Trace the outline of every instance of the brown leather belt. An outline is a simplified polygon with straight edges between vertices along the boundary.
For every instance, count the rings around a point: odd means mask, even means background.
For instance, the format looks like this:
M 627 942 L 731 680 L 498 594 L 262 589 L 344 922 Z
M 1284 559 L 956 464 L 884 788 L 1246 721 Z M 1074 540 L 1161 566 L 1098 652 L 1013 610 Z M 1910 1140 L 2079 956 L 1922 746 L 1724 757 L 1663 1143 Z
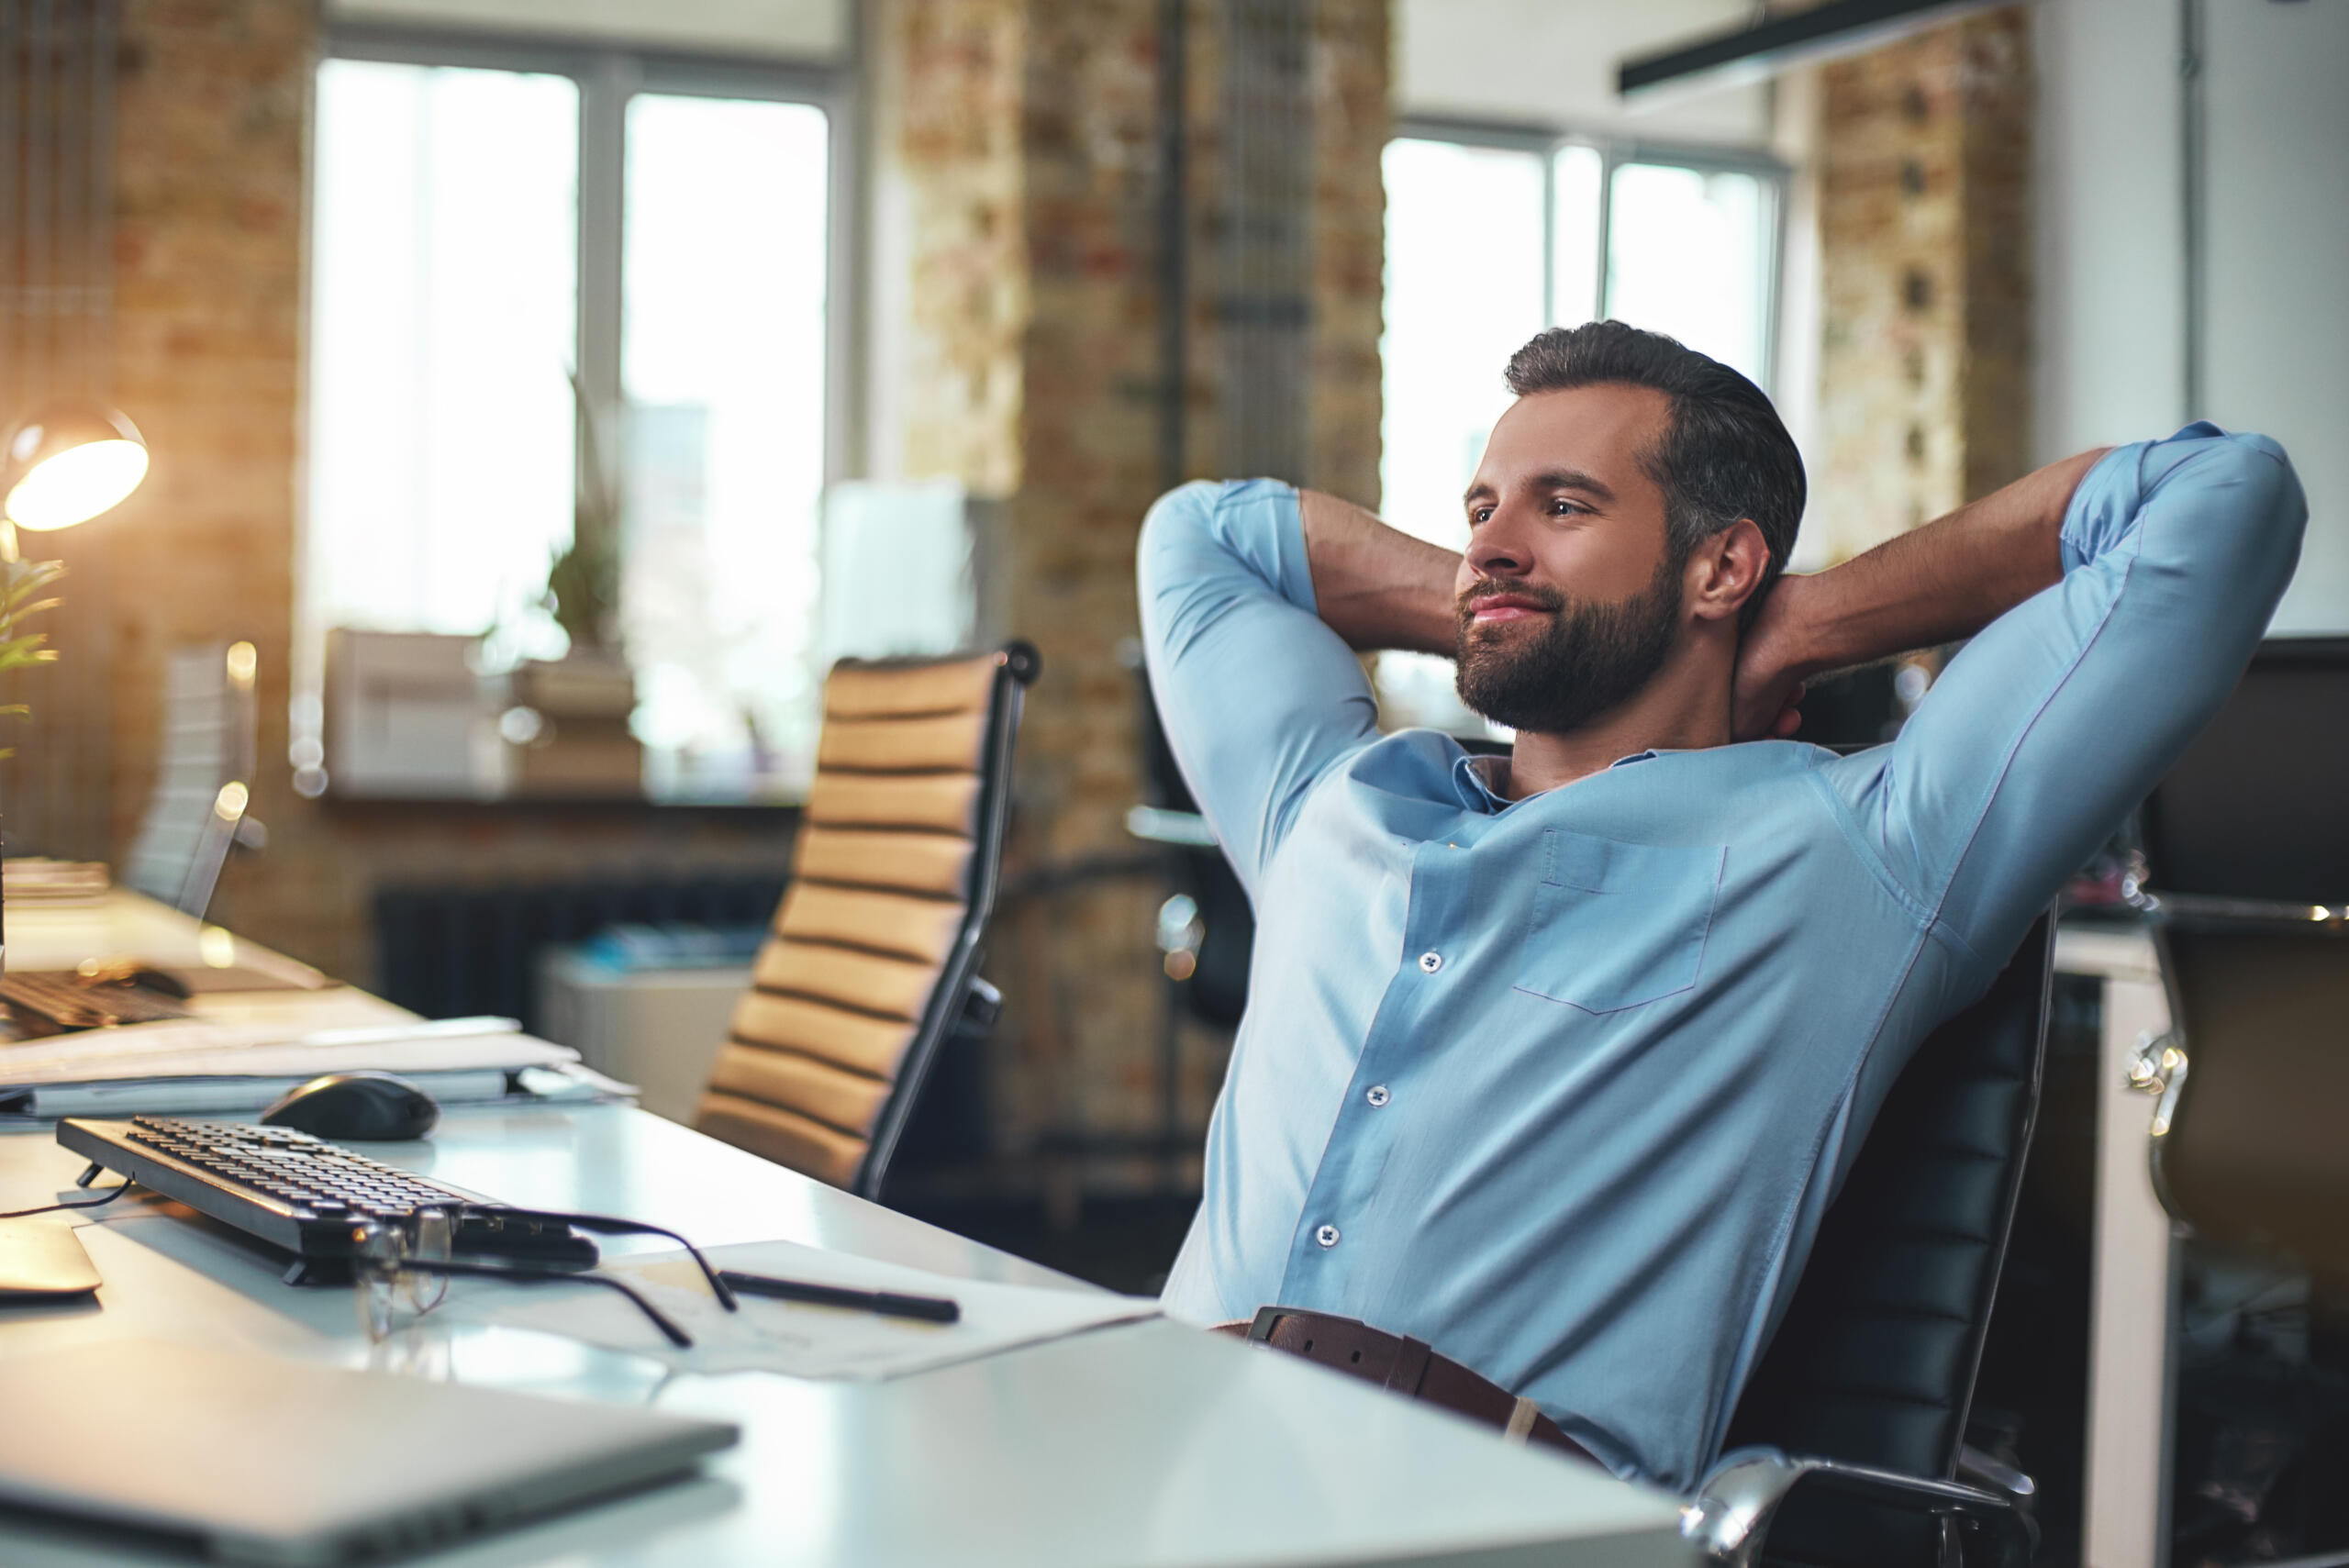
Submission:
M 1260 1309 L 1252 1322 L 1219 1324 L 1215 1330 L 1238 1336 L 1351 1374 L 1411 1398 L 1430 1403 L 1498 1429 L 1510 1440 L 1542 1444 L 1594 1464 L 1598 1461 L 1531 1405 L 1415 1339 L 1390 1334 L 1352 1318 L 1268 1305 Z

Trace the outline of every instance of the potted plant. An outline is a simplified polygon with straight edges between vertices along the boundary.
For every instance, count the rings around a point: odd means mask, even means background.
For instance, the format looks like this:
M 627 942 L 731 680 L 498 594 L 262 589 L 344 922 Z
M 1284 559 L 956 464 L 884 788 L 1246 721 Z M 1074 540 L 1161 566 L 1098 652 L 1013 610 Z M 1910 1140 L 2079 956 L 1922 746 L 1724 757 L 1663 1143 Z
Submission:
M 64 574 L 64 565 L 59 561 L 27 562 L 11 548 L 0 559 L 0 673 L 56 662 L 60 654 L 47 645 L 47 633 L 25 631 L 24 625 L 29 618 L 56 607 L 61 601 L 57 597 L 41 595 Z M 28 705 L 18 703 L 0 706 L 0 717 L 29 717 Z M 13 754 L 14 747 L 0 747 L 0 759 Z M 0 953 L 5 953 L 5 933 L 0 931 Z M 5 543 L 14 544 L 13 530 Z
M 579 468 L 573 539 L 552 556 L 541 602 L 569 639 L 569 651 L 559 661 L 525 661 L 507 680 L 513 704 L 499 724 L 508 748 L 505 777 L 517 794 L 636 795 L 641 788 L 642 753 L 628 725 L 636 703 L 633 675 L 620 645 L 621 512 L 590 399 L 577 374 L 573 374 Z

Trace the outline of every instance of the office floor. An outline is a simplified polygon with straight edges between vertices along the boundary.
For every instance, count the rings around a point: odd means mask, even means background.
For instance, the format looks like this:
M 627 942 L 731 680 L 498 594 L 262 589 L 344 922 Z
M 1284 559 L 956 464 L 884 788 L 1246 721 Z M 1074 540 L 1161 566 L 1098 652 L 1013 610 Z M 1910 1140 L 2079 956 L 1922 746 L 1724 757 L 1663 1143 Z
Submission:
M 2173 1568 L 2209 1568 L 2301 1558 L 2349 1549 L 2349 1496 L 2341 1481 L 2349 1472 L 2349 1302 L 2324 1300 L 2304 1274 L 2189 1242 L 2182 1267 Z

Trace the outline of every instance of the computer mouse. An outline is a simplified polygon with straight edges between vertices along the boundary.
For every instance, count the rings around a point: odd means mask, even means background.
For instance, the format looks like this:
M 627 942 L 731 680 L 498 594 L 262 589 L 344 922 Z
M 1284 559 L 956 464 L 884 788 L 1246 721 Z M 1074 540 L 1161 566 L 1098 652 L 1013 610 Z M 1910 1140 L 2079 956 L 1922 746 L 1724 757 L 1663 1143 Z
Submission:
M 420 1139 L 436 1126 L 440 1109 L 431 1095 L 416 1084 L 386 1071 L 359 1070 L 325 1074 L 295 1086 L 266 1108 L 259 1118 L 262 1124 L 286 1127 L 330 1140 L 394 1141 Z
M 141 965 L 131 970 L 127 979 L 128 984 L 181 1000 L 190 999 L 194 991 L 184 979 L 171 971 L 150 965 Z

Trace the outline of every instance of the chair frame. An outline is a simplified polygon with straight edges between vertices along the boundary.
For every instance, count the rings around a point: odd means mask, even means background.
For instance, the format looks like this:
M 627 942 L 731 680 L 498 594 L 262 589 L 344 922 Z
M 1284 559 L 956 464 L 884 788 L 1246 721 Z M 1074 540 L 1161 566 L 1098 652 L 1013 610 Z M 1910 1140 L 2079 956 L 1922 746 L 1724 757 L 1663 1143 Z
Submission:
M 848 1191 L 876 1201 L 895 1150 L 912 1116 L 919 1090 L 946 1040 L 963 1031 L 984 1034 L 1000 1010 L 1000 993 L 977 973 L 985 929 L 1001 887 L 1000 863 L 1012 806 L 1013 760 L 1025 691 L 1041 673 L 1041 655 L 1031 643 L 1018 639 L 1003 644 L 989 698 L 987 751 L 974 824 L 973 862 L 963 919 L 911 1042 L 907 1046 Z M 874 667 L 941 662 L 923 659 L 854 661 Z
M 2128 1067 L 2129 1085 L 2158 1099 L 2148 1129 L 2148 1168 L 2157 1201 L 2173 1219 L 2191 1229 L 2193 1224 L 2175 1197 L 2165 1163 L 2168 1137 L 2181 1105 L 2192 1063 L 2184 1021 L 2186 1014 L 2168 933 L 2175 929 L 2245 935 L 2315 936 L 2343 941 L 2343 958 L 2349 958 L 2349 906 L 2160 892 L 2143 885 L 2142 867 L 2124 883 L 2123 903 L 2144 917 L 2154 944 L 2170 1023 L 2164 1031 L 2140 1041 Z
M 2028 1507 L 2035 1490 L 2031 1478 L 1966 1449 L 1963 1437 L 2020 1197 L 2030 1142 L 2036 1127 L 2053 976 L 2054 917 L 2051 910 L 2039 940 L 2046 945 L 2039 982 L 2037 1036 L 2015 1157 L 1999 1195 L 1994 1254 L 1981 1293 L 1962 1373 L 1962 1400 L 1952 1419 L 1952 1451 L 1945 1477 L 1920 1476 L 1823 1456 L 1788 1454 L 1784 1449 L 1755 1445 L 1732 1451 L 1717 1461 L 1684 1509 L 1682 1529 L 1708 1562 L 1724 1568 L 1757 1568 L 1765 1560 L 1770 1529 L 1781 1507 L 1798 1486 L 1838 1493 L 1858 1501 L 1939 1521 L 1939 1553 L 1944 1565 L 1960 1562 L 1962 1538 L 1970 1535 L 1987 1544 L 1990 1568 L 2029 1568 L 2038 1534 Z

